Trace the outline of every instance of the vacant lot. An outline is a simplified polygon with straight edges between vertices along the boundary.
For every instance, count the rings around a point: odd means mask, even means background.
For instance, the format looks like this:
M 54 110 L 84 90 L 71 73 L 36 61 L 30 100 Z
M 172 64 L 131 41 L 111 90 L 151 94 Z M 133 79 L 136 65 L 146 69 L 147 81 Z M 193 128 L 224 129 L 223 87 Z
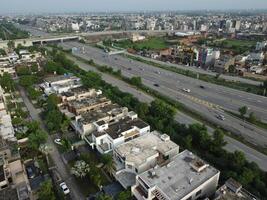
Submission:
M 168 47 L 168 46 L 164 38 L 158 37 L 152 37 L 143 41 L 135 42 L 129 41 L 131 40 L 126 40 L 115 42 L 114 45 L 123 48 L 132 48 L 138 50 L 147 49 L 154 50 L 158 50 L 163 49 Z

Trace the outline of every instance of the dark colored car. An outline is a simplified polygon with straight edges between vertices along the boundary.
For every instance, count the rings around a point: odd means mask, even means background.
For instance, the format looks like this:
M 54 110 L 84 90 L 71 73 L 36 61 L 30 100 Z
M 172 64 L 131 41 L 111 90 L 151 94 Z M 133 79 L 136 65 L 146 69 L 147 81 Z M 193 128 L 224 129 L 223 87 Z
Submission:
M 29 179 L 31 179 L 35 177 L 35 174 L 32 168 L 33 167 L 27 166 L 29 167 L 26 167 L 27 174 Z
M 204 89 L 206 88 L 202 85 L 200 85 L 200 88 Z
M 160 87 L 158 86 L 160 85 L 155 83 L 154 86 L 156 87 Z

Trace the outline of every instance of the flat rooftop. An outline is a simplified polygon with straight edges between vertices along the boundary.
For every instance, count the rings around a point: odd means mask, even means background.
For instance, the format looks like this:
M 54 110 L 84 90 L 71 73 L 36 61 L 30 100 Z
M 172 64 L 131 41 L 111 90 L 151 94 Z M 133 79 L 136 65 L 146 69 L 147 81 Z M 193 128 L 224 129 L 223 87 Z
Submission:
M 55 76 L 50 76 L 43 79 L 47 82 L 51 82 L 49 83 L 54 82 L 55 82 L 63 80 L 72 79 L 78 79 L 78 77 L 71 75 L 59 75 Z
M 164 166 L 160 167 L 156 167 L 141 174 L 138 176 L 150 187 L 157 186 L 160 190 L 164 192 L 166 196 L 170 199 L 180 199 L 187 195 L 194 189 L 201 185 L 214 176 L 219 173 L 219 171 L 206 163 L 198 157 L 187 150 L 185 150 L 172 159 L 170 163 Z M 201 171 L 195 170 L 203 168 Z
M 95 90 L 93 89 L 88 89 L 83 86 L 75 88 L 71 88 L 68 92 L 64 92 L 60 95 L 64 96 L 69 97 L 73 96 L 77 94 L 81 94 L 89 92 Z
M 82 116 L 81 122 L 85 124 L 94 122 L 99 120 L 103 118 L 108 116 L 108 115 L 112 116 L 112 115 L 115 111 L 122 110 L 118 104 L 109 104 L 95 111 L 90 111 L 81 113 L 81 118 Z
M 91 106 L 106 102 L 111 102 L 110 100 L 103 96 L 98 96 L 96 97 L 83 99 L 78 101 L 77 100 L 69 101 L 69 105 L 73 106 L 74 108 L 79 109 L 84 107 Z
M 131 118 L 127 117 L 113 124 L 109 125 L 109 128 L 106 130 L 105 131 L 111 138 L 115 139 L 119 137 L 120 137 L 121 133 L 125 132 L 125 131 L 129 130 L 133 127 L 138 127 L 140 129 L 144 128 L 148 126 L 150 126 L 142 120 L 138 118 L 132 120 Z
M 160 151 L 160 153 L 164 154 L 174 149 L 179 148 L 177 144 L 173 142 L 169 139 L 165 141 L 162 139 L 166 136 L 165 134 L 161 135 L 161 134 L 155 131 L 152 132 L 144 135 L 140 137 L 134 139 L 128 142 L 118 146 L 115 151 L 123 158 L 124 158 L 126 162 L 130 162 L 135 164 L 133 165 L 137 166 L 140 165 L 146 162 L 146 160 L 152 156 L 157 155 Z

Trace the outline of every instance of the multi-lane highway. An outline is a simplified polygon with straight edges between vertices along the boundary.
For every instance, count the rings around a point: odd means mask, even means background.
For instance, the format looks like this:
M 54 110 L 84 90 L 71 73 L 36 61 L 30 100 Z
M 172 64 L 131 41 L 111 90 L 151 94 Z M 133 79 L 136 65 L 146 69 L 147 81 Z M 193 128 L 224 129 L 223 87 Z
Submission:
M 128 77 L 139 76 L 141 77 L 144 84 L 176 100 L 178 100 L 184 104 L 202 115 L 211 121 L 232 132 L 243 136 L 248 141 L 256 145 L 267 146 L 267 135 L 265 131 L 231 116 L 223 112 L 221 108 L 237 111 L 239 107 L 246 105 L 249 107 L 249 111 L 253 111 L 257 116 L 261 116 L 262 119 L 267 120 L 267 102 L 265 97 L 263 97 L 232 89 L 208 83 L 184 76 L 165 70 L 161 69 L 139 62 L 128 59 L 119 55 L 109 56 L 101 50 L 86 45 L 86 46 L 77 42 L 70 42 L 62 44 L 66 48 L 78 47 L 84 47 L 84 52 L 78 51 L 73 54 L 88 59 L 91 59 L 100 64 L 111 66 L 115 69 L 120 69 L 123 75 Z M 217 119 L 218 114 L 222 114 L 227 118 L 224 120 Z M 182 91 L 183 88 L 191 89 L 190 94 Z M 156 88 L 155 83 L 160 86 Z M 199 87 L 204 85 L 204 89 Z
M 154 100 L 154 98 L 141 91 L 140 91 L 128 84 L 120 80 L 119 80 L 112 76 L 104 73 L 102 73 L 95 68 L 78 60 L 71 56 L 67 57 L 72 60 L 77 64 L 83 69 L 86 71 L 91 70 L 91 71 L 95 71 L 101 74 L 102 78 L 107 82 L 113 85 L 113 86 L 117 86 L 121 91 L 127 92 L 131 94 L 137 98 L 142 102 L 144 102 L 149 103 Z M 267 169 L 267 156 L 249 147 L 234 139 L 227 136 L 223 137 L 227 143 L 228 144 L 224 147 L 228 152 L 240 151 L 244 153 L 246 157 L 249 161 L 257 163 L 262 170 L 266 171 Z M 175 117 L 175 120 L 180 123 L 183 123 L 188 125 L 194 123 L 200 123 L 200 122 L 180 112 L 178 112 Z M 211 135 L 214 130 L 211 127 L 207 126 L 208 130 Z

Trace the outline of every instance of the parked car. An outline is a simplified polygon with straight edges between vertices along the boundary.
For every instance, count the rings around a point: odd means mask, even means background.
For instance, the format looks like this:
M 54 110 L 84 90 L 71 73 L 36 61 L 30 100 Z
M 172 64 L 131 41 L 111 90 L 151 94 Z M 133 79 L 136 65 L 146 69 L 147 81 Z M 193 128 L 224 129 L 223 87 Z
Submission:
M 61 139 L 58 138 L 54 140 L 55 143 L 59 145 L 62 145 Z
M 200 88 L 204 89 L 206 88 L 202 85 L 200 85 Z
M 155 83 L 154 85 L 155 87 L 159 87 L 159 84 Z
M 31 179 L 35 177 L 35 174 L 31 166 L 27 166 L 29 167 L 26 167 L 26 171 L 29 179 Z
M 192 91 L 189 89 L 185 88 L 181 89 L 185 92 L 190 93 Z
M 65 182 L 61 182 L 63 183 L 60 183 L 60 186 L 64 194 L 66 195 L 70 193 L 70 191 Z

